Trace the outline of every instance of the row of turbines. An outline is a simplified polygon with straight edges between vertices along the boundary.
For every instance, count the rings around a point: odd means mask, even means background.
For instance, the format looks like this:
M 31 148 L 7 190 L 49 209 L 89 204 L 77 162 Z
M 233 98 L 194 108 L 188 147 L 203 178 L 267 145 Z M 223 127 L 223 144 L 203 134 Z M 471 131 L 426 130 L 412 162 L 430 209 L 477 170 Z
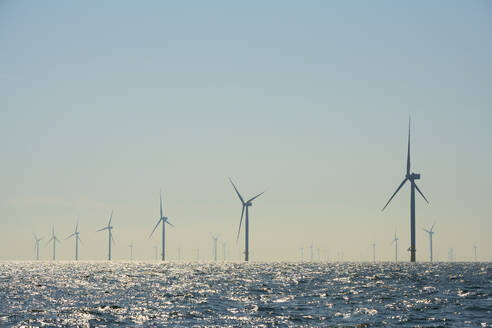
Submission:
M 407 155 L 406 172 L 403 180 L 382 209 L 383 212 L 408 180 L 410 184 L 410 245 L 409 249 L 410 253 L 410 262 L 416 262 L 416 222 L 415 199 L 415 192 L 416 190 L 427 203 L 429 202 L 416 183 L 422 176 L 418 173 L 411 172 L 410 139 L 411 123 L 409 119 L 408 128 L 408 140 Z M 233 181 L 230 177 L 229 180 L 237 195 L 242 205 L 240 220 L 236 241 L 238 241 L 241 231 L 243 219 L 245 219 L 244 228 L 245 237 L 244 252 L 244 261 L 249 261 L 250 257 L 249 244 L 249 212 L 254 200 L 261 196 L 265 192 L 262 192 L 247 200 L 243 198 Z M 162 225 L 162 251 L 161 256 L 163 262 L 166 258 L 165 246 L 166 226 L 175 227 L 163 213 L 162 204 L 162 193 L 160 196 L 160 215 L 158 221 L 149 236 L 149 240 L 161 223 Z M 113 227 L 111 223 L 113 212 L 111 214 L 108 225 L 96 231 L 108 230 L 108 260 L 111 260 L 111 246 L 114 241 L 112 234 Z M 76 259 L 78 259 L 78 241 L 82 242 L 79 235 L 77 223 L 74 233 L 66 238 L 74 237 L 76 246 Z M 56 244 L 60 240 L 54 235 L 54 226 L 52 229 L 52 235 L 49 242 L 53 242 L 53 259 L 55 258 Z M 429 234 L 430 242 L 430 260 L 432 263 L 432 237 L 434 233 L 433 229 L 434 225 L 429 229 L 423 229 Z M 217 246 L 218 236 L 212 236 L 214 243 L 214 259 L 217 260 Z M 398 261 L 397 257 L 398 239 L 395 232 L 395 237 L 393 241 L 395 245 L 395 260 Z M 37 257 L 39 257 L 39 240 L 35 235 L 37 248 Z M 373 256 L 375 259 L 375 243 L 373 243 Z

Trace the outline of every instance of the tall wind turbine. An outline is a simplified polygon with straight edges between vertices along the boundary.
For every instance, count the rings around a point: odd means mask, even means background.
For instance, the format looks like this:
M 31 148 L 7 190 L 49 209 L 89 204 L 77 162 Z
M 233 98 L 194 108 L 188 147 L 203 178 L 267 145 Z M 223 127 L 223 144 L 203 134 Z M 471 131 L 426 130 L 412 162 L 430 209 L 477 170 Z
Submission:
M 430 229 L 431 230 L 425 229 L 423 227 L 423 230 L 429 234 L 430 244 L 430 262 L 433 262 L 433 246 L 432 241 L 434 232 L 433 229 L 435 225 L 435 222 Z
M 54 229 L 54 224 L 52 227 L 52 235 L 50 239 L 48 240 L 47 244 L 49 244 L 52 240 L 53 244 L 53 254 L 52 259 L 55 260 L 56 258 L 56 242 L 58 242 L 59 244 L 60 240 L 55 236 Z
M 394 242 L 395 246 L 395 262 L 398 262 L 398 240 L 396 231 L 395 229 L 395 234 L 394 238 L 391 243 L 393 244 Z
M 112 217 L 113 213 L 113 210 L 112 210 L 109 221 L 107 226 L 96 231 L 97 232 L 105 230 L 108 230 L 108 260 L 111 260 L 111 249 L 112 241 L 114 244 L 114 239 L 112 235 L 112 232 L 113 226 L 111 226 Z
M 217 248 L 218 236 L 211 235 L 212 238 L 214 243 L 214 260 L 216 263 L 217 259 Z
M 410 165 L 410 119 L 409 121 L 408 140 L 407 161 L 406 174 L 404 179 L 385 205 L 382 210 L 383 211 L 406 182 L 407 180 L 410 181 L 411 187 L 410 209 L 411 241 L 410 251 L 411 253 L 411 257 L 410 261 L 414 263 L 416 259 L 416 255 L 415 220 L 415 188 L 427 203 L 429 203 L 428 201 L 414 181 L 420 179 L 420 174 L 411 172 Z
M 165 225 L 166 223 L 173 227 L 175 226 L 171 223 L 170 223 L 167 217 L 163 216 L 162 203 L 162 196 L 160 193 L 160 217 L 156 225 L 149 236 L 149 240 L 150 239 L 152 235 L 162 221 L 162 261 L 165 261 Z
M 36 246 L 35 244 L 36 252 L 36 260 L 39 260 L 39 245 L 40 241 L 44 238 L 43 237 L 39 238 L 34 234 L 33 235 L 35 240 Z
M 75 237 L 75 259 L 77 262 L 78 258 L 78 244 L 79 240 L 82 244 L 82 241 L 79 236 L 80 232 L 78 232 L 78 219 L 76 224 L 75 231 L 75 232 L 70 235 L 66 238 L 64 239 L 68 239 L 72 237 Z
M 252 201 L 257 198 L 265 192 L 262 192 L 245 202 L 238 190 L 234 184 L 231 178 L 229 178 L 229 179 L 235 190 L 242 204 L 242 209 L 240 223 L 238 232 L 237 237 L 237 241 L 238 241 L 242 223 L 243 215 L 246 210 L 245 227 L 245 261 L 249 261 L 249 207 L 252 206 Z

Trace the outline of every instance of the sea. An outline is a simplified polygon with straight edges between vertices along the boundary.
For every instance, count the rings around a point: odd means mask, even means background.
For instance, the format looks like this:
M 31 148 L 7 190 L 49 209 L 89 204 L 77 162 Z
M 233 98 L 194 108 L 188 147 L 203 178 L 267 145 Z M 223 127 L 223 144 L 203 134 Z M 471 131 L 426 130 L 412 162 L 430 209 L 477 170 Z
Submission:
M 287 327 L 492 327 L 492 263 L 486 263 L 379 263 L 272 263 L 100 262 L 0 262 L 0 327 Z

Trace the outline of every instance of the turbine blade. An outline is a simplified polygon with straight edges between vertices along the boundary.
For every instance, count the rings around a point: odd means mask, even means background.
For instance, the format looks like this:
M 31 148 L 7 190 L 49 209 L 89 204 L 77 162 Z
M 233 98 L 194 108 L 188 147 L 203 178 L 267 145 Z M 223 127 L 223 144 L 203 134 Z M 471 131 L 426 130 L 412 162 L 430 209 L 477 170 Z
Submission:
M 36 235 L 36 234 L 33 233 L 34 239 L 37 240 L 38 239 Z
M 174 228 L 176 227 L 166 219 L 166 221 L 165 222 Z
M 252 201 L 257 198 L 263 194 L 265 193 L 263 192 L 261 192 L 261 193 L 255 196 L 248 200 L 248 203 Z
M 112 217 L 113 215 L 113 210 L 112 210 L 108 224 L 108 228 L 111 224 Z
M 241 216 L 240 223 L 238 231 L 237 238 L 236 242 L 238 242 L 239 238 L 239 236 L 241 229 L 243 216 L 245 207 L 243 204 Z
M 433 231 L 433 229 L 436 223 L 437 222 L 434 222 L 430 230 L 432 233 Z
M 399 186 L 394 193 L 390 198 L 386 204 L 381 211 L 385 211 L 384 210 L 388 205 L 394 197 L 402 187 L 408 179 L 406 177 Z
M 163 216 L 162 201 L 162 193 L 160 190 L 160 218 L 164 217 Z
M 53 237 L 51 237 L 47 242 L 45 245 L 46 246 L 50 244 L 50 243 L 53 239 Z
M 79 240 L 81 244 L 85 246 L 84 243 L 83 243 L 81 238 L 79 236 L 78 239 Z
M 243 205 L 244 205 L 244 201 L 238 190 L 234 184 L 231 178 L 229 176 L 229 179 L 235 190 L 237 194 Z
M 407 159 L 407 171 L 406 169 L 407 177 L 410 173 L 410 117 L 409 120 L 408 137 L 408 142 Z
M 107 230 L 108 228 L 109 227 L 105 227 L 103 228 L 102 228 L 96 231 L 97 232 L 104 231 L 102 230 Z
M 111 240 L 115 245 L 115 240 L 112 234 L 111 235 Z
M 151 233 L 148 238 L 149 239 L 150 239 L 152 235 L 157 228 L 161 221 L 162 221 L 162 216 L 158 221 Z
M 415 183 L 415 187 L 420 194 L 429 205 L 429 201 L 427 199 L 424 195 L 419 188 L 415 182 L 414 185 Z
M 71 237 L 75 235 L 75 233 L 72 234 L 65 238 L 65 240 L 70 238 Z

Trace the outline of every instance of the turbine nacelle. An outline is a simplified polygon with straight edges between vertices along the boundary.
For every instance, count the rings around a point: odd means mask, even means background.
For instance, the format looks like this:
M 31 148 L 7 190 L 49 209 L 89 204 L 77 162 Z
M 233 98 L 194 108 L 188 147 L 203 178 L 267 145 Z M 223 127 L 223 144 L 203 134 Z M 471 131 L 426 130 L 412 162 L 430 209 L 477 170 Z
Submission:
M 417 173 L 410 173 L 412 174 L 407 174 L 406 177 L 407 179 L 412 180 L 419 180 L 421 176 L 421 175 Z

